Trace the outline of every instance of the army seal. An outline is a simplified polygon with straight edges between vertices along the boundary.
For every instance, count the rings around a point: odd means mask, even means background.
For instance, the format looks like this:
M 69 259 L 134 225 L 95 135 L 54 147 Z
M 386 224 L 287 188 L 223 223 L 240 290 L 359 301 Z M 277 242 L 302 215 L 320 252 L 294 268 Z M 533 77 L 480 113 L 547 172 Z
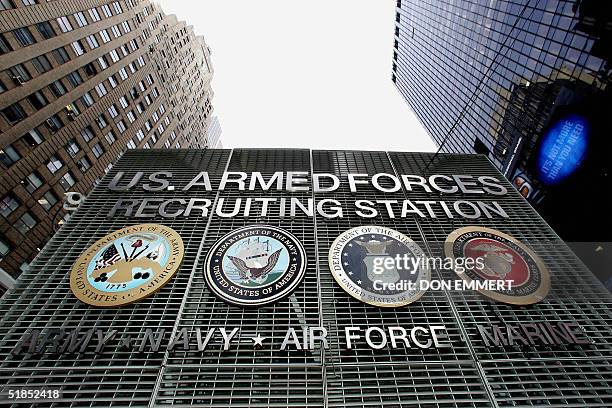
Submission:
M 171 280 L 181 264 L 184 252 L 183 241 L 177 232 L 166 226 L 155 224 L 141 224 L 120 229 L 100 239 L 83 252 L 73 266 L 70 277 L 71 290 L 79 300 L 90 305 L 100 307 L 115 307 L 135 302 L 153 294 Z

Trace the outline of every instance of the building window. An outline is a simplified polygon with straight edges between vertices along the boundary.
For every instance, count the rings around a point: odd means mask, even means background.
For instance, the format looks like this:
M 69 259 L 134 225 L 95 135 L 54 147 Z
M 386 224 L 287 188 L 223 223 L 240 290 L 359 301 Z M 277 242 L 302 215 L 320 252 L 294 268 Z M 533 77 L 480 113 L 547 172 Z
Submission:
M 45 21 L 36 24 L 37 29 L 43 38 L 48 39 L 53 37 L 57 35 L 56 34 L 49 22 Z
M 125 68 L 121 68 L 119 71 L 120 78 L 123 80 L 125 80 L 129 77 L 128 76 L 127 72 Z
M 21 44 L 21 46 L 25 47 L 35 43 L 36 41 L 27 27 L 23 27 L 13 30 L 14 38 Z
M 118 114 L 119 114 L 115 104 L 112 104 L 108 109 L 108 111 L 111 117 L 114 118 L 118 116 Z
M 86 37 L 86 40 L 91 49 L 94 49 L 99 47 L 99 44 L 95 36 L 93 34 Z
M 119 56 L 116 50 L 113 49 L 109 54 L 111 57 L 111 59 L 115 64 L 118 60 L 119 62 Z
M 11 249 L 10 245 L 9 245 L 8 241 L 6 241 L 4 237 L 0 237 L 0 261 L 2 260 L 10 253 Z
M 7 10 L 15 8 L 15 6 L 12 0 L 0 0 L 0 10 Z
M 136 145 L 133 140 L 130 140 L 127 144 L 127 148 L 130 149 L 135 149 L 136 147 Z
M 107 18 L 112 16 L 112 13 L 110 7 L 109 8 L 108 4 L 105 4 L 101 6 L 103 13 Z
M 69 103 L 65 108 L 67 116 L 68 116 L 69 120 L 72 120 L 81 113 L 75 103 Z
M 112 75 L 108 77 L 109 84 L 110 84 L 112 88 L 114 88 L 118 86 L 118 83 L 116 79 L 115 80 L 115 75 Z
M 59 17 L 56 19 L 59 25 L 62 32 L 65 33 L 73 30 L 72 26 L 66 16 L 61 16 L 63 17 Z
M 92 146 L 92 152 L 93 152 L 95 157 L 98 158 L 99 158 L 104 154 L 104 150 L 100 144 L 98 143 L 96 143 L 96 144 Z
M 0 149 L 0 161 L 4 166 L 8 168 L 21 159 L 20 154 L 16 151 L 12 145 L 7 145 L 4 149 Z
M 48 104 L 48 100 L 47 99 L 41 91 L 36 91 L 36 92 L 28 96 L 27 98 L 30 103 L 34 109 L 39 110 L 41 109 Z
M 24 111 L 19 102 L 17 102 L 3 109 L 2 111 L 7 121 L 11 125 L 21 121 L 21 120 L 25 119 L 26 115 L 25 111 Z
M 95 135 L 91 126 L 88 126 L 81 131 L 81 135 L 85 142 L 88 142 L 93 139 Z
M 24 235 L 34 227 L 37 223 L 37 222 L 33 215 L 29 212 L 25 212 L 19 219 L 15 221 L 14 226 L 16 229 Z
M 48 86 L 56 98 L 58 98 L 67 93 L 67 90 L 61 81 L 62 80 L 58 80 L 53 82 Z
M 82 83 L 83 83 L 83 80 L 81 76 L 78 71 L 73 71 L 67 75 L 68 80 L 74 88 L 75 88 Z
M 129 111 L 127 114 L 128 119 L 130 123 L 133 123 L 136 119 L 136 117 L 133 111 Z
M 121 23 L 123 29 L 126 34 L 131 31 L 131 29 L 128 22 L 129 21 L 125 21 Z
M 109 145 L 112 145 L 116 140 L 116 138 L 114 133 L 111 129 L 105 136 L 105 138 Z
M 16 197 L 11 194 L 6 194 L 0 202 L 0 215 L 6 218 L 8 217 L 19 207 L 20 203 Z
M 69 61 L 70 60 L 70 56 L 69 55 L 63 47 L 61 47 L 52 51 L 52 53 L 58 64 L 63 64 Z
M 122 119 L 120 121 L 116 123 L 118 129 L 121 134 L 123 134 L 127 129 L 125 124 Z
M 53 174 L 63 167 L 63 162 L 56 155 L 52 155 L 46 165 L 49 171 Z
M 85 72 L 88 77 L 92 77 L 96 75 L 97 75 L 97 69 L 96 69 L 94 64 L 92 63 L 88 63 L 83 67 Z
M 65 173 L 59 181 L 60 185 L 67 191 L 75 184 L 75 180 L 71 172 L 69 171 Z
M 119 102 L 123 109 L 126 109 L 129 105 L 129 103 L 126 97 L 125 96 L 121 96 L 123 97 L 120 97 Z
M 95 86 L 96 91 L 99 97 L 102 97 L 107 94 L 107 92 L 106 88 L 103 83 L 99 83 L 99 84 Z
M 85 156 L 84 157 L 79 160 L 78 159 L 77 166 L 81 172 L 85 173 L 86 171 L 92 167 L 92 165 L 89 159 Z
M 122 36 L 122 34 L 118 26 L 116 25 L 115 25 L 111 27 L 111 31 L 112 31 L 116 39 Z
M 46 120 L 46 125 L 49 130 L 51 133 L 55 133 L 61 129 L 64 125 L 63 123 L 57 115 L 52 115 L 51 117 Z
M 139 129 L 136 134 L 137 137 L 139 141 L 142 141 L 144 138 L 144 132 L 140 129 Z
M 99 128 L 102 129 L 103 129 L 108 126 L 108 122 L 106 120 L 105 116 L 102 114 L 101 114 L 96 118 L 96 122 Z
M 47 211 L 49 211 L 58 201 L 58 199 L 55 195 L 51 190 L 48 190 L 38 201 L 38 203 Z
M 22 1 L 24 5 L 25 6 L 29 6 L 37 4 L 37 0 L 22 0 Z
M 9 70 L 11 77 L 13 81 L 16 85 L 21 85 L 25 82 L 30 80 L 31 76 L 26 68 L 21 64 L 17 64 L 17 65 L 10 67 Z
M 104 69 L 108 68 L 109 64 L 107 60 L 106 56 L 103 56 L 98 58 L 98 62 L 100 66 L 101 70 L 106 70 Z
M 96 22 L 101 20 L 101 18 L 96 8 L 92 8 L 88 10 L 89 12 L 89 14 L 92 20 L 92 22 Z
M 120 6 L 119 2 L 114 2 L 112 3 L 116 14 L 120 14 L 122 13 L 121 4 Z
M 99 31 L 100 36 L 102 39 L 103 43 L 107 43 L 111 41 L 111 39 L 106 29 Z
M 72 47 L 76 55 L 79 56 L 83 55 L 85 52 L 84 48 L 80 40 L 78 40 L 73 42 L 72 43 Z
M 40 187 L 43 183 L 43 181 L 40 176 L 37 172 L 32 172 L 32 173 L 28 175 L 24 181 L 23 180 L 24 188 L 30 193 L 32 193 Z
M 36 129 L 32 129 L 22 137 L 23 141 L 28 145 L 31 147 L 35 147 L 41 144 L 44 140 L 40 132 Z
M 65 148 L 68 154 L 73 158 L 77 155 L 80 150 L 80 146 L 78 144 L 75 139 L 71 139 L 66 145 Z
M 0 55 L 2 55 L 12 51 L 12 47 L 10 45 L 6 40 L 3 34 L 0 34 Z
M 78 13 L 74 13 L 73 15 L 79 27 L 83 27 L 87 25 L 88 24 L 85 15 L 81 12 L 76 12 Z
M 41 55 L 32 59 L 32 63 L 40 75 L 51 70 L 52 66 L 50 62 L 46 56 L 45 55 Z
M 88 92 L 86 92 L 82 97 L 82 101 L 85 106 L 88 107 L 92 106 L 94 104 L 94 100 L 90 93 Z

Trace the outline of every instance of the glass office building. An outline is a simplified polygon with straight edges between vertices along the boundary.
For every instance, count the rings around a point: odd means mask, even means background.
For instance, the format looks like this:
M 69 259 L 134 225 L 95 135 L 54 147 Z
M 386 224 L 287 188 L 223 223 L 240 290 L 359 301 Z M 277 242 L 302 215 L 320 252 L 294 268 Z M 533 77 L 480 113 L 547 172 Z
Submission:
M 600 217 L 612 204 L 601 188 L 611 184 L 609 163 L 612 99 L 609 86 L 612 48 L 612 9 L 607 1 L 527 1 L 425 1 L 397 0 L 392 78 L 396 86 L 439 147 L 442 152 L 474 152 L 486 155 L 543 216 L 566 241 L 576 242 L 574 248 L 594 271 L 612 288 L 612 275 L 606 266 L 612 259 L 611 217 Z M 581 222 L 569 222 L 563 211 L 568 205 L 581 214 Z
M 15 399 L 7 400 L 10 389 L 50 389 L 62 392 L 56 399 L 22 400 L 26 407 L 36 401 L 42 406 L 156 407 L 193 405 L 204 406 L 354 407 L 359 406 L 498 407 L 560 405 L 576 407 L 612 405 L 612 298 L 598 280 L 593 277 L 525 200 L 484 156 L 420 153 L 270 149 L 130 150 L 123 156 L 51 240 L 0 303 L 0 401 L 18 406 Z M 492 228 L 514 237 L 537 253 L 551 274 L 549 295 L 535 304 L 519 306 L 501 303 L 469 290 L 429 290 L 414 302 L 394 309 L 366 304 L 349 295 L 333 278 L 327 257 L 333 242 L 346 230 L 371 224 L 400 231 L 431 256 L 442 256 L 446 239 L 457 228 L 471 226 Z M 177 274 L 154 294 L 133 304 L 101 309 L 81 302 L 70 289 L 71 271 L 78 258 L 92 244 L 115 230 L 144 223 L 162 224 L 176 231 L 184 242 L 184 256 Z M 305 250 L 305 276 L 290 296 L 257 308 L 231 305 L 212 292 L 204 275 L 209 253 L 220 238 L 235 230 L 255 224 L 264 224 L 290 232 Z M 581 344 L 491 345 L 479 335 L 478 325 L 534 325 L 548 322 L 574 324 L 589 340 Z M 344 341 L 346 327 L 359 327 L 362 336 L 367 327 L 424 327 L 444 325 L 447 347 L 370 347 L 360 338 L 350 349 Z M 301 333 L 303 327 L 323 327 L 327 330 L 328 348 L 319 343 L 305 349 L 280 347 L 290 326 Z M 245 172 L 247 187 L 257 171 L 267 183 L 278 172 L 292 175 L 301 188 L 290 190 L 270 182 L 270 188 L 243 188 L 233 182 L 220 189 L 221 180 L 231 172 L 233 180 Z M 499 179 L 497 192 L 508 191 L 492 197 L 464 184 L 462 192 L 451 188 L 451 176 Z M 474 199 L 490 205 L 496 200 L 507 215 L 475 218 L 465 210 L 462 216 L 454 210 Z M 239 328 L 239 333 L 226 351 L 218 331 L 203 350 L 198 350 L 197 328 L 201 330 L 200 343 L 210 328 Z M 145 198 L 158 201 L 139 215 L 124 209 L 111 214 L 119 199 L 142 203 Z M 432 213 L 401 212 L 397 204 L 407 200 L 417 203 L 445 201 L 447 209 L 431 203 Z M 378 214 L 370 218 L 358 216 L 353 205 L 358 199 L 377 203 Z M 438 177 L 440 192 L 404 183 L 400 187 L 391 181 L 405 179 L 416 181 Z M 151 173 L 163 172 L 170 183 L 156 191 L 146 191 Z M 122 172 L 121 188 L 142 171 L 144 176 L 130 188 L 110 189 L 111 181 Z M 185 203 L 192 199 L 210 203 L 207 213 L 198 208 L 185 216 Z M 305 205 L 294 214 L 280 209 L 283 198 L 287 204 L 294 198 Z M 453 271 L 434 269 L 432 279 L 453 279 Z M 318 191 L 313 191 L 313 174 L 327 174 Z M 210 186 L 201 177 L 193 188 L 185 189 L 202 171 L 208 174 Z M 181 333 L 189 333 L 188 348 L 180 341 L 168 346 Z M 351 191 L 349 174 L 361 174 L 359 184 Z M 251 339 L 258 334 L 265 339 L 259 347 Z M 96 352 L 99 330 L 105 345 Z M 244 213 L 247 200 L 253 201 L 250 213 Z M 162 339 L 156 348 L 147 337 Z M 89 330 L 95 330 L 89 342 L 84 341 Z M 329 174 L 339 179 L 334 189 Z M 162 213 L 159 204 L 171 200 Z M 243 204 L 233 213 L 238 198 Z M 312 200 L 312 212 L 308 214 L 308 200 Z M 261 212 L 265 201 L 269 210 Z

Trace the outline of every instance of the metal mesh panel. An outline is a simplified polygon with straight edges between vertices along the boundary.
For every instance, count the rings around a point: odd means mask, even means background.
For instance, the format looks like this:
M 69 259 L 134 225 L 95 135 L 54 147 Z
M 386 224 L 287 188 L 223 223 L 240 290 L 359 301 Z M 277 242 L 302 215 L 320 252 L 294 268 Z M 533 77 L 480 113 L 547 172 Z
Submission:
M 483 367 L 494 394 L 499 407 L 532 406 L 597 407 L 608 407 L 612 405 L 612 363 L 609 359 L 597 360 L 554 360 L 534 361 L 518 360 L 489 362 L 483 363 Z
M 370 406 L 372 407 L 385 406 L 393 407 L 400 406 L 470 407 L 488 407 L 490 403 L 482 383 L 474 367 L 470 364 L 444 363 L 417 363 L 415 364 L 345 365 L 328 367 L 326 372 L 329 392 L 329 406 L 339 407 Z
M 223 406 L 435 406 L 442 407 L 570 405 L 610 406 L 610 323 L 612 319 L 610 295 L 506 181 L 509 194 L 496 198 L 510 217 L 471 221 L 457 217 L 449 219 L 438 211 L 435 218 L 388 216 L 384 211 L 371 220 L 357 217 L 354 212 L 355 199 L 380 200 L 494 200 L 490 196 L 428 193 L 417 187 L 384 194 L 369 185 L 359 185 L 357 193 L 349 192 L 347 173 L 432 174 L 470 174 L 501 177 L 484 157 L 448 155 L 405 153 L 265 149 L 224 151 L 128 151 L 102 183 L 103 187 L 120 170 L 127 180 L 138 171 L 172 171 L 177 189 L 153 193 L 137 188 L 127 192 L 113 192 L 97 187 L 42 252 L 14 289 L 0 302 L 0 374 L 3 384 L 17 388 L 29 386 L 59 388 L 64 394 L 57 406 L 159 406 L 176 405 Z M 334 280 L 328 268 L 328 251 L 334 239 L 349 228 L 369 224 L 389 227 L 408 235 L 427 253 L 441 256 L 446 235 L 458 227 L 474 224 L 488 226 L 510 234 L 535 250 L 551 269 L 551 293 L 539 304 L 523 307 L 500 304 L 473 292 L 428 291 L 415 303 L 390 310 L 367 305 L 349 296 Z M 99 238 L 116 229 L 146 222 L 162 223 L 178 231 L 185 243 L 185 260 L 174 278 L 156 294 L 129 306 L 104 311 L 78 303 L 69 287 L 69 271 L 80 253 Z M 273 304 L 257 308 L 231 307 L 208 290 L 203 273 L 205 255 L 220 237 L 240 227 L 255 224 L 267 224 L 289 230 L 304 246 L 308 260 L 305 277 L 293 294 Z M 205 351 L 176 347 L 170 351 L 121 347 L 117 340 L 99 354 L 36 355 L 28 359 L 10 352 L 28 329 L 86 329 L 118 330 L 118 338 L 129 336 L 134 344 L 141 341 L 146 329 L 165 330 L 166 342 L 182 330 L 239 327 L 239 340 L 224 352 L 217 333 Z M 490 347 L 482 343 L 476 324 L 545 322 L 578 322 L 595 343 L 578 346 Z M 360 340 L 350 351 L 344 344 L 344 326 L 372 327 L 444 324 L 448 331 L 450 347 L 438 349 L 405 348 L 373 350 Z M 340 189 L 326 193 L 247 190 L 241 191 L 231 182 L 223 192 L 217 191 L 224 171 L 247 172 L 260 171 L 266 181 L 276 172 L 305 171 L 310 182 L 313 172 L 337 174 L 341 181 Z M 222 205 L 220 211 L 204 217 L 194 211 L 190 217 L 137 219 L 121 215 L 106 218 L 117 198 L 146 198 L 205 198 Z M 289 326 L 300 332 L 304 326 L 324 326 L 328 331 L 329 349 L 279 350 Z M 253 201 L 250 216 L 221 217 L 232 210 L 235 200 L 258 197 L 275 198 L 265 216 L 258 216 L 262 203 Z M 294 197 L 304 203 L 313 198 L 316 216 L 310 218 L 298 210 L 296 217 L 280 216 L 279 199 Z M 316 212 L 316 204 L 325 199 L 335 199 L 343 206 L 343 217 L 326 218 Z M 209 172 L 213 191 L 198 187 L 181 190 L 200 170 Z M 432 278 L 457 279 L 451 271 L 435 270 Z M 258 334 L 265 338 L 262 348 L 255 348 L 250 338 Z
M 98 187 L 92 191 L 70 220 L 45 247 L 27 272 L 23 274 L 16 288 L 4 298 L 0 305 L 1 321 L 0 349 L 3 357 L 0 368 L 4 375 L 15 374 L 25 379 L 34 370 L 46 369 L 50 372 L 62 372 L 69 377 L 70 383 L 66 384 L 56 377 L 40 377 L 38 384 L 47 386 L 58 385 L 65 397 L 61 402 L 62 406 L 106 406 L 112 389 L 121 390 L 122 397 L 114 403 L 130 406 L 131 400 L 138 401 L 145 393 L 152 394 L 155 383 L 147 376 L 133 376 L 135 383 L 131 390 L 121 384 L 125 379 L 120 373 L 129 371 L 135 366 L 141 366 L 143 372 L 158 371 L 164 358 L 162 354 L 149 351 L 139 352 L 137 347 L 121 348 L 114 341 L 101 353 L 67 354 L 59 356 L 52 354 L 36 355 L 28 359 L 21 355 L 12 355 L 11 351 L 26 331 L 57 329 L 85 331 L 94 328 L 118 331 L 117 338 L 131 337 L 133 345 L 142 338 L 146 329 L 170 332 L 174 325 L 203 233 L 205 221 L 196 217 L 165 219 L 161 222 L 174 229 L 182 236 L 185 246 L 185 256 L 181 267 L 173 279 L 156 294 L 131 305 L 105 310 L 94 308 L 77 301 L 70 289 L 70 271 L 79 254 L 108 232 L 132 225 L 150 221 L 118 215 L 112 218 L 106 216 L 118 198 L 138 198 L 151 197 L 151 193 L 138 188 L 127 192 L 114 192 Z M 185 186 L 200 168 L 212 172 L 219 168 L 222 173 L 230 151 L 204 152 L 177 151 L 156 154 L 143 151 L 128 151 L 113 169 L 112 175 L 119 171 L 124 171 L 126 180 L 140 170 L 159 171 L 173 171 L 173 178 Z M 177 189 L 154 194 L 156 198 L 208 197 L 211 193 L 196 191 L 183 192 Z M 92 367 L 108 368 L 109 375 L 100 374 L 96 382 Z M 83 400 L 71 398 L 77 391 L 87 396 Z M 107 175 L 101 185 L 107 185 L 111 175 Z

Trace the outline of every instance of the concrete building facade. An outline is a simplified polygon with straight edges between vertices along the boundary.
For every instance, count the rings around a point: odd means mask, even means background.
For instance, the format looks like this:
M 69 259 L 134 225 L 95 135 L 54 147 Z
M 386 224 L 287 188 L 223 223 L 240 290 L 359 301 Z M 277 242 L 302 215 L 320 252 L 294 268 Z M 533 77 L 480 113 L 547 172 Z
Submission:
M 155 3 L 138 0 L 105 1 L 101 0 L 80 1 L 74 0 L 38 1 L 7 0 L 1 2 L 0 13 L 0 207 L 0 266 L 5 277 L 0 287 L 5 287 L 24 270 L 64 220 L 63 200 L 66 191 L 87 194 L 126 149 L 145 148 L 202 148 L 208 146 L 206 134 L 212 110 L 212 92 L 210 84 L 213 73 L 209 49 L 201 36 L 195 35 L 192 27 L 163 12 Z

